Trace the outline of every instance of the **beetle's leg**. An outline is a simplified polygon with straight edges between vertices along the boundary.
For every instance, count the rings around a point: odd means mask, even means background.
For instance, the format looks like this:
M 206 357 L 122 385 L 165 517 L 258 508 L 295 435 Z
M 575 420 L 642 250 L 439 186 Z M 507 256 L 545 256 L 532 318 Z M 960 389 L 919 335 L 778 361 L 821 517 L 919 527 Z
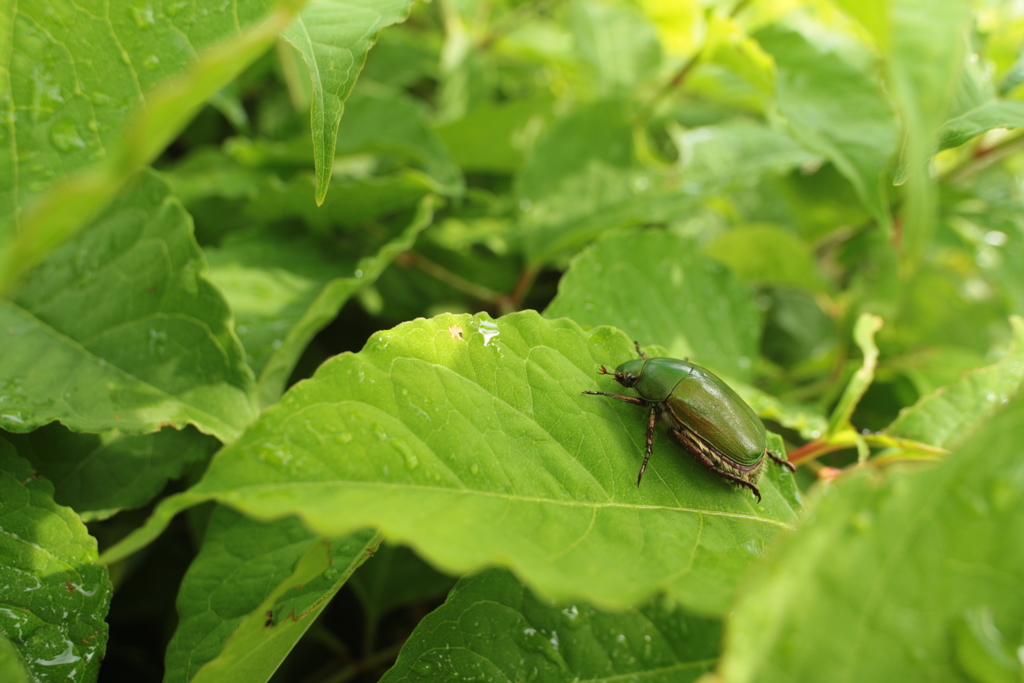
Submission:
M 766 451 L 767 455 L 774 461 L 780 465 L 788 468 L 791 472 L 795 472 L 795 466 L 787 459 L 781 458 L 775 455 L 770 451 Z
M 592 391 L 583 391 L 584 394 L 605 396 L 621 400 L 636 405 L 644 406 L 645 407 L 649 405 L 649 402 L 643 399 L 623 395 L 604 392 Z
M 642 351 L 638 341 L 634 340 L 634 344 L 638 353 L 642 359 L 649 359 L 649 357 Z
M 652 405 L 649 417 L 649 422 L 646 434 L 646 447 L 645 456 L 638 475 L 637 486 L 639 487 L 645 470 L 652 452 L 654 432 L 657 419 L 659 412 L 659 404 Z
M 756 485 L 733 474 L 719 468 L 716 463 L 706 456 L 696 444 L 683 432 L 679 430 L 672 430 L 674 434 L 681 443 L 685 444 L 687 448 L 696 459 L 710 471 L 717 475 L 730 480 L 740 485 L 748 488 L 753 492 L 759 504 L 761 501 L 761 495 Z

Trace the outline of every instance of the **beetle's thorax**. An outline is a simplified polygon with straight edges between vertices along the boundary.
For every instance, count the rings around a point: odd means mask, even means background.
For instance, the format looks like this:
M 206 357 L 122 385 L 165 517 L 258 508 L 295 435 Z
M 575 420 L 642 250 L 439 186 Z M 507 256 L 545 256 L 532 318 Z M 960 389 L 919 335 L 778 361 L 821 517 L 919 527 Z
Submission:
M 666 400 L 677 384 L 693 372 L 695 366 L 687 361 L 667 358 L 651 358 L 649 359 L 639 359 L 623 362 L 616 370 L 616 379 L 624 386 L 631 387 L 645 400 L 658 402 Z

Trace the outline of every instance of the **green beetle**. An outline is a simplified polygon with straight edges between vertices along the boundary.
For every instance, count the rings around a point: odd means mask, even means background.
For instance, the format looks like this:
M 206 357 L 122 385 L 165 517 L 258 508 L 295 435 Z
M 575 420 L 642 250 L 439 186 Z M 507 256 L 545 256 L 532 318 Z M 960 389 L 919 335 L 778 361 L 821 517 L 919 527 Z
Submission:
M 636 482 L 639 486 L 651 455 L 655 424 L 659 417 L 667 425 L 670 435 L 700 463 L 716 474 L 752 491 L 760 503 L 761 495 L 756 484 L 763 470 L 765 455 L 791 471 L 795 469 L 789 461 L 778 457 L 767 450 L 765 427 L 750 407 L 721 379 L 706 369 L 685 360 L 666 358 L 651 358 L 642 352 L 638 343 L 634 342 L 641 359 L 623 362 L 614 372 L 609 372 L 602 364 L 600 374 L 612 375 L 623 387 L 635 389 L 640 398 L 606 392 L 584 391 L 585 394 L 606 396 L 650 409 L 646 438 L 646 453 Z

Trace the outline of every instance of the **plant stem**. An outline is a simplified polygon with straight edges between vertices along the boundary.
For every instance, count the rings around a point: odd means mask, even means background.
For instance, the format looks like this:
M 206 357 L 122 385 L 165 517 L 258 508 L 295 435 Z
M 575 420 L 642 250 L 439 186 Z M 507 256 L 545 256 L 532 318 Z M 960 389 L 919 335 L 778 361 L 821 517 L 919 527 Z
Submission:
M 523 270 L 515 286 L 511 295 L 503 301 L 498 302 L 504 313 L 519 310 L 525 297 L 540 271 L 540 266 L 531 266 Z M 508 310 L 503 310 L 507 307 Z
M 504 294 L 470 281 L 425 257 L 412 251 L 405 251 L 397 258 L 398 262 L 404 265 L 417 268 L 428 275 L 460 292 L 486 303 L 497 303 L 506 298 Z

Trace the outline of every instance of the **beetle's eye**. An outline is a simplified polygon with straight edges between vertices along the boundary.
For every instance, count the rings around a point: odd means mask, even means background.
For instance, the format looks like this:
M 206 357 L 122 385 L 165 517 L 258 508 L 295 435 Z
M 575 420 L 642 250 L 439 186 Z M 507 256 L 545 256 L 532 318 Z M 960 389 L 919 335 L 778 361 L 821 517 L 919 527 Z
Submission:
M 620 383 L 621 384 L 626 387 L 629 388 L 634 386 L 638 380 L 638 376 L 633 373 L 629 372 L 625 372 L 621 374 L 621 377 L 617 378 Z

